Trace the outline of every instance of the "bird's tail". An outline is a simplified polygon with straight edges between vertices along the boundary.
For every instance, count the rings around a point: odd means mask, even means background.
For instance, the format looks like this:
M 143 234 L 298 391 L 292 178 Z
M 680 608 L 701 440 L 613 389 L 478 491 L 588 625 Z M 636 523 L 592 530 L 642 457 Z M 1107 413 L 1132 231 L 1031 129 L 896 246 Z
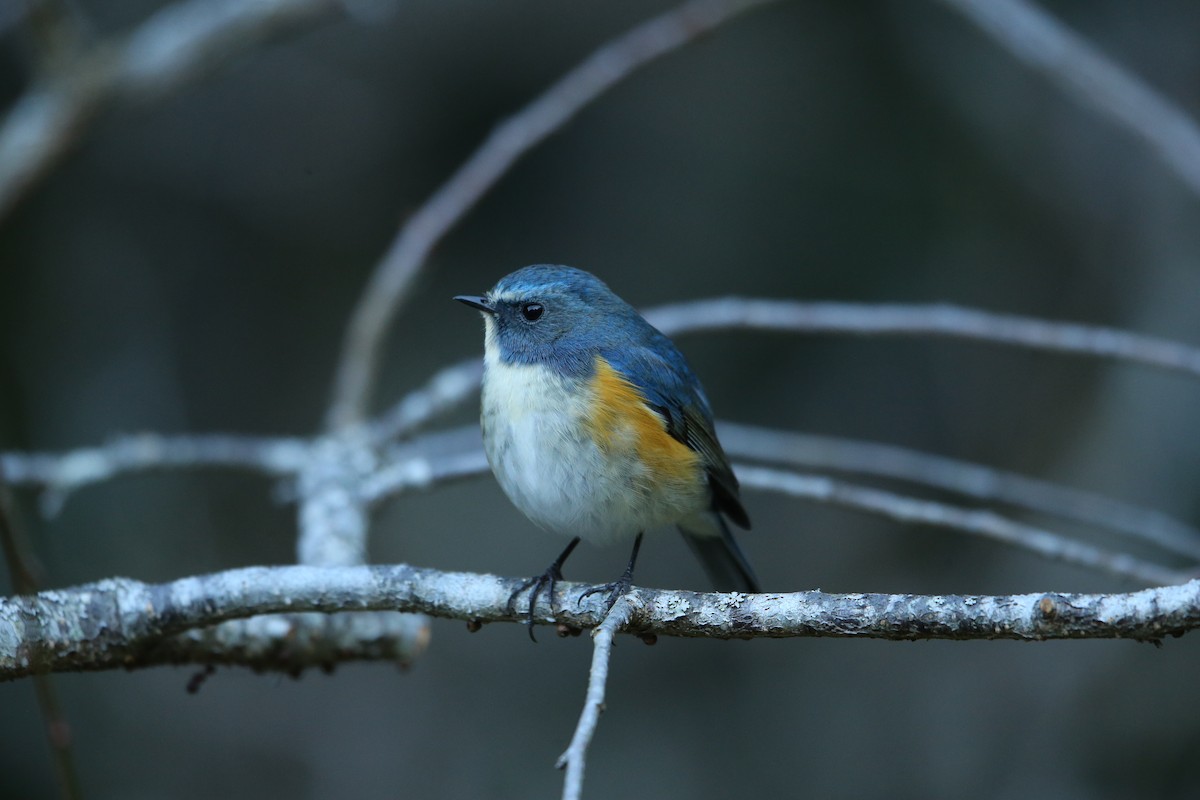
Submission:
M 718 512 L 708 512 L 703 515 L 703 519 L 690 520 L 678 526 L 685 540 L 702 563 L 716 591 L 733 591 L 757 593 L 762 591 L 753 569 L 736 541 L 725 520 Z

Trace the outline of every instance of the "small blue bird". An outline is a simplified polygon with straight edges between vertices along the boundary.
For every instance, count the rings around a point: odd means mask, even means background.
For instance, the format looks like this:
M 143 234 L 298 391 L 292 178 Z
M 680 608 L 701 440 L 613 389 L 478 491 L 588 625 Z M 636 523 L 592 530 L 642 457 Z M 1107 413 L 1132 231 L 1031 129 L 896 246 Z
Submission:
M 546 589 L 553 607 L 555 582 L 561 578 L 561 566 L 582 538 L 598 545 L 634 537 L 633 551 L 622 578 L 592 591 L 609 591 L 609 607 L 628 589 L 644 531 L 675 524 L 703 563 L 716 590 L 760 592 L 755 575 L 721 515 L 748 529 L 750 521 L 739 499 L 739 486 L 714 432 L 711 409 L 701 385 L 674 344 L 592 274 L 565 266 L 533 265 L 509 274 L 484 296 L 460 296 L 453 298 L 481 311 L 486 324 L 481 424 L 487 459 L 501 487 L 516 507 L 541 528 L 573 537 L 567 547 L 543 574 L 526 582 L 509 600 L 531 587 L 528 624 L 539 594 Z

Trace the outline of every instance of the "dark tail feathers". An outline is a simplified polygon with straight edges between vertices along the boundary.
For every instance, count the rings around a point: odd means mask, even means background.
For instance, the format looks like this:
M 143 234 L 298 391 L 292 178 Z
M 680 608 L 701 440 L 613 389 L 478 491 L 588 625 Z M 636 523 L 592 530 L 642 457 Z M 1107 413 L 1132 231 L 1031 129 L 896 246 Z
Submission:
M 734 538 L 725 520 L 720 514 L 714 513 L 715 522 L 720 526 L 720 536 L 698 535 L 682 527 L 678 528 L 685 540 L 702 563 L 716 591 L 726 592 L 731 591 L 758 593 L 762 591 L 753 569 Z

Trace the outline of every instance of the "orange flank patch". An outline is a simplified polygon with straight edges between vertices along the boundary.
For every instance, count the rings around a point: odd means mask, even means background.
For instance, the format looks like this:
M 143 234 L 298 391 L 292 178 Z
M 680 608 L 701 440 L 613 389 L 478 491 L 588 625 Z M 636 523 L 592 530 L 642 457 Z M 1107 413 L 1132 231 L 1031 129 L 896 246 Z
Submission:
M 613 368 L 606 360 L 597 355 L 594 375 L 590 382 L 592 396 L 591 417 L 587 425 L 592 439 L 603 451 L 614 457 L 636 454 L 654 481 L 673 485 L 683 491 L 694 490 L 701 476 L 701 455 L 667 433 L 665 420 L 651 408 L 641 391 Z

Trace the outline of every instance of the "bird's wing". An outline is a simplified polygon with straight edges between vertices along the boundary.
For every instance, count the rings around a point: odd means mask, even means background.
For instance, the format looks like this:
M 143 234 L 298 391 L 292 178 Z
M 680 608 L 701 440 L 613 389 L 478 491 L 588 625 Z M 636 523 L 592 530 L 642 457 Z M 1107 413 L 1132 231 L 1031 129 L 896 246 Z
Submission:
M 739 485 L 726 456 L 715 434 L 711 411 L 699 383 L 684 358 L 667 338 L 659 333 L 653 347 L 626 348 L 601 353 L 602 357 L 619 373 L 642 393 L 648 404 L 664 421 L 667 433 L 701 455 L 713 494 L 715 509 L 724 513 L 739 526 L 746 529 L 751 528 L 749 518 L 739 499 Z

